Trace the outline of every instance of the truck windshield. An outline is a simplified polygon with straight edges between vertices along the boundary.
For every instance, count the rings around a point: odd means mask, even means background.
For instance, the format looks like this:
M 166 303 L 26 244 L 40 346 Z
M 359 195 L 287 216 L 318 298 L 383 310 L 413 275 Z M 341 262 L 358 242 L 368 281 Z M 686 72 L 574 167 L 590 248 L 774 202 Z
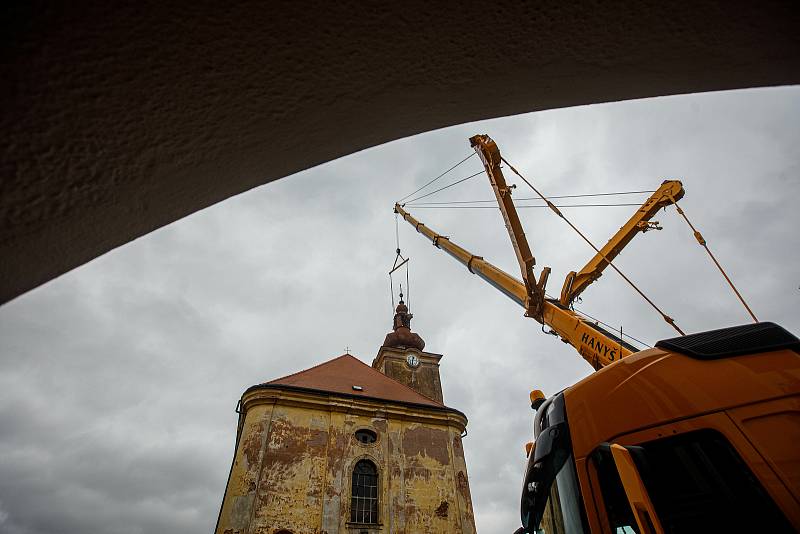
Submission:
M 567 534 L 584 532 L 580 506 L 581 498 L 579 493 L 577 476 L 572 455 L 570 454 L 558 472 L 550 489 L 542 518 L 536 533 L 551 534 Z

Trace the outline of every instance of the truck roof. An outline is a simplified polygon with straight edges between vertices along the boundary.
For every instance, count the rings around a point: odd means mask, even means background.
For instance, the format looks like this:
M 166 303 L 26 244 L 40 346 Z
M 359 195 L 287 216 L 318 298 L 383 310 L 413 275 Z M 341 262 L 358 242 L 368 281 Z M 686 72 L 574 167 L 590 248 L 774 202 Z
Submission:
M 579 457 L 587 455 L 601 442 L 614 440 L 617 436 L 687 418 L 772 399 L 800 394 L 800 342 L 791 334 L 771 322 L 695 334 L 657 343 L 656 347 L 626 357 L 596 372 L 565 390 L 565 399 L 575 454 Z

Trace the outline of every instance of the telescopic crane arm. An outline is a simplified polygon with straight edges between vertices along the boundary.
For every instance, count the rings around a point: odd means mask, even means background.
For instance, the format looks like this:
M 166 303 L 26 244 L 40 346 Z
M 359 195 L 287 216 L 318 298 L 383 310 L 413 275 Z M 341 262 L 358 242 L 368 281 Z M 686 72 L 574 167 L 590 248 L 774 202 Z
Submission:
M 512 186 L 507 185 L 501 169 L 501 155 L 495 142 L 488 135 L 476 135 L 470 139 L 471 145 L 481 157 L 494 192 L 518 261 L 523 281 L 519 280 L 476 255 L 461 247 L 417 220 L 397 202 L 394 210 L 438 248 L 442 249 L 525 309 L 526 315 L 547 326 L 565 342 L 573 346 L 596 370 L 639 350 L 613 334 L 569 308 L 574 299 L 592 283 L 637 233 L 660 228 L 651 219 L 658 210 L 682 198 L 684 191 L 679 181 L 665 181 L 579 273 L 570 272 L 565 281 L 560 300 L 545 297 L 545 285 L 551 268 L 545 267 L 537 282 L 534 272 L 535 261 L 511 197 Z
M 542 302 L 542 311 L 541 318 L 535 317 L 541 323 L 548 326 L 566 342 L 571 345 L 597 370 L 638 350 L 618 337 L 567 308 L 560 305 L 557 300 L 545 298 Z M 442 249 L 465 266 L 471 272 L 476 274 L 527 310 L 528 291 L 524 283 L 478 256 L 473 254 L 417 220 L 400 205 L 396 203 L 395 211 L 420 233 L 430 240 L 436 247 Z

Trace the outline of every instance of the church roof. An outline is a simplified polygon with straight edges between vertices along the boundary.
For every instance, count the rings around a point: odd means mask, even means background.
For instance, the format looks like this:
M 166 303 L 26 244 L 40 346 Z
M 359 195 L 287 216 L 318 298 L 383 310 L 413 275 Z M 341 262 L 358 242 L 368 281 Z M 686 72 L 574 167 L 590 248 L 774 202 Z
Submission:
M 387 376 L 349 354 L 346 354 L 300 372 L 270 381 L 255 387 L 271 387 L 282 386 L 360 397 L 429 406 L 444 409 L 444 405 L 417 392 L 409 387 Z M 353 386 L 362 388 L 355 390 Z

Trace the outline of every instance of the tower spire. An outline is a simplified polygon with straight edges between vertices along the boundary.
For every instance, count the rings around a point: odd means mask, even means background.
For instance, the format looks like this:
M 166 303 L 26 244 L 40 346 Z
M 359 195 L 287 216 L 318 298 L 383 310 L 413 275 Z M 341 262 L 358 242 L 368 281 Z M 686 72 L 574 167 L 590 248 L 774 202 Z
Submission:
M 400 293 L 400 299 L 395 311 L 393 322 L 393 331 L 388 334 L 384 341 L 383 346 L 387 347 L 406 348 L 414 348 L 420 351 L 424 349 L 425 342 L 418 334 L 411 331 L 411 321 L 413 314 L 409 313 L 408 307 L 403 300 L 402 287 Z

